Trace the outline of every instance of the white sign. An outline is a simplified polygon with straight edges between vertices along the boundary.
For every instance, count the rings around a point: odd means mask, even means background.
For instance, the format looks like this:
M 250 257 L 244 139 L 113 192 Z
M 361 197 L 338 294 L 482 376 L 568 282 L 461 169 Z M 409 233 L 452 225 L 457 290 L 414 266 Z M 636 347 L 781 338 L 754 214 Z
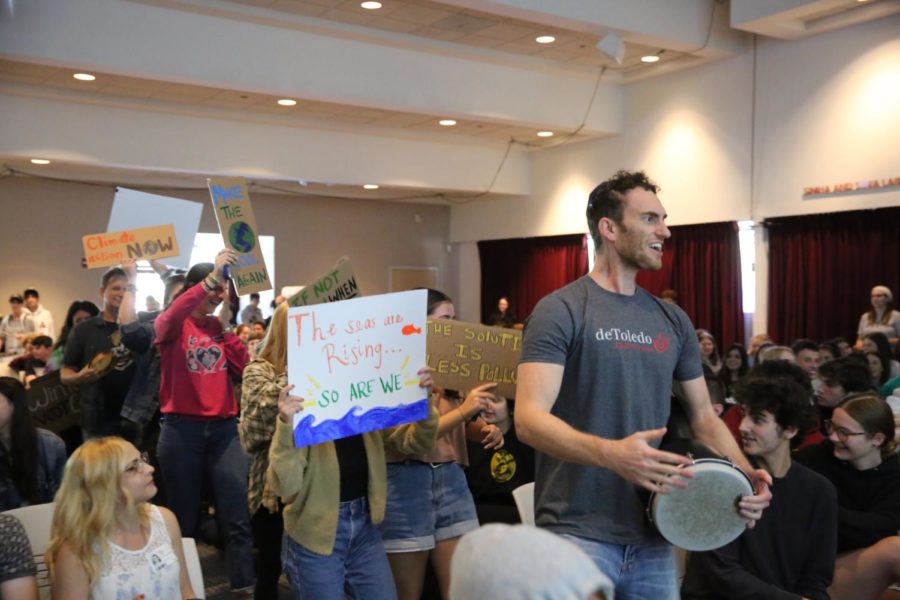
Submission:
M 110 232 L 172 224 L 175 228 L 177 242 L 181 252 L 180 256 L 167 258 L 161 262 L 167 265 L 186 269 L 190 267 L 190 259 L 203 208 L 203 203 L 189 201 L 122 188 L 118 188 L 114 198 L 112 209 L 106 231 Z
M 428 416 L 427 392 L 419 386 L 418 370 L 426 364 L 427 290 L 414 291 L 365 297 L 339 302 L 289 308 L 288 314 L 288 379 L 295 387 L 292 394 L 305 398 L 304 409 L 294 417 L 294 439 L 297 448 L 424 419 Z

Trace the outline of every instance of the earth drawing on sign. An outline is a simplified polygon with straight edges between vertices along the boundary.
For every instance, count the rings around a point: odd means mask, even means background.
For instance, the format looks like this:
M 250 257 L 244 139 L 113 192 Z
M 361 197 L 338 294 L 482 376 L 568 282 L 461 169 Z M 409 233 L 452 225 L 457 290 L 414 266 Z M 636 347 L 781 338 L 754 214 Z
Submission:
M 255 234 L 248 224 L 242 221 L 239 221 L 232 224 L 229 229 L 229 240 L 233 248 L 243 253 L 248 253 L 252 251 L 256 244 Z

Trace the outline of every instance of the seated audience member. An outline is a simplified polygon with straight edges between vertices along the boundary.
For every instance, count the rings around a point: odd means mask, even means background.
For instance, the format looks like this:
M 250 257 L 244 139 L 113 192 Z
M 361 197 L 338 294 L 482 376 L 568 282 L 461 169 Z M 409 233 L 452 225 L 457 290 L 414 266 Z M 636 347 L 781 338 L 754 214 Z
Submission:
M 841 337 L 837 337 L 827 342 L 836 346 L 840 353 L 840 357 L 844 357 L 848 356 L 854 352 L 853 347 L 845 338 Z
M 734 388 L 740 379 L 744 377 L 749 369 L 748 357 L 743 345 L 739 343 L 733 343 L 727 350 L 724 357 L 723 366 L 718 375 L 726 389 L 726 397 L 733 397 Z
M 493 522 L 519 523 L 520 519 L 512 494 L 513 490 L 522 485 L 534 481 L 534 450 L 529 446 L 519 441 L 515 433 L 513 407 L 514 401 L 495 395 L 489 402 L 489 406 L 480 413 L 482 417 L 488 424 L 497 425 L 504 437 L 504 444 L 502 448 L 485 449 L 484 444 L 471 440 L 467 441 L 469 465 L 466 471 L 466 478 L 475 504 L 478 520 L 482 524 Z
M 822 383 L 819 387 L 816 394 L 816 402 L 819 413 L 821 428 L 821 432 L 826 435 L 824 427 L 825 421 L 830 420 L 835 407 L 839 406 L 849 395 L 872 390 L 871 380 L 866 364 L 857 356 L 849 356 L 822 365 L 819 369 L 819 376 Z
M 56 333 L 53 317 L 49 310 L 39 304 L 40 297 L 38 291 L 34 289 L 26 289 L 23 293 L 25 307 L 30 314 L 35 326 L 35 331 L 42 335 L 52 337 Z
M 700 351 L 702 363 L 711 369 L 714 374 L 718 374 L 722 367 L 722 362 L 719 356 L 714 336 L 709 332 L 702 329 L 698 329 L 697 334 L 700 347 Z
M 810 380 L 806 372 L 794 363 L 783 360 L 767 360 L 756 366 L 748 372 L 743 381 L 748 381 L 756 379 L 767 380 L 782 378 L 787 378 L 792 380 L 802 387 L 807 395 L 808 402 L 812 405 L 813 391 Z M 730 409 L 725 415 L 723 419 L 726 425 L 732 433 L 738 444 L 742 444 L 742 437 L 740 431 L 740 426 L 745 415 L 742 407 L 738 405 Z M 803 446 L 821 441 L 825 438 L 817 431 L 819 423 L 815 423 L 811 429 L 806 431 L 800 443 Z
M 55 501 L 50 540 L 46 555 L 54 598 L 84 598 L 162 600 L 194 597 L 186 566 L 178 522 L 169 510 L 149 503 L 157 492 L 153 480 L 154 469 L 132 444 L 118 437 L 106 437 L 87 441 L 73 453 Z
M 74 328 L 68 338 L 60 375 L 61 383 L 78 386 L 81 402 L 81 419 L 82 435 L 85 440 L 106 435 L 119 435 L 135 443 L 140 442 L 141 426 L 121 416 L 122 407 L 133 380 L 135 369 L 134 355 L 123 343 L 118 321 L 119 308 L 126 293 L 134 293 L 128 289 L 128 278 L 123 268 L 115 267 L 106 271 L 101 278 L 101 293 L 103 300 L 103 308 L 101 313 L 82 322 Z M 108 354 L 107 368 L 99 371 L 92 366 L 92 361 L 103 352 Z
M 880 388 L 889 378 L 889 363 L 886 364 L 882 357 L 877 352 L 867 352 L 864 354 L 867 364 L 872 388 Z
M 839 348 L 833 342 L 825 342 L 819 345 L 820 359 L 820 364 L 824 364 L 842 357 L 842 355 Z
M 9 297 L 10 313 L 0 320 L 0 344 L 4 354 L 13 354 L 23 351 L 22 334 L 36 332 L 35 324 L 29 312 L 24 309 L 24 302 L 21 295 L 13 295 Z
M 880 333 L 872 333 L 863 337 L 862 352 L 866 354 L 871 353 L 876 353 L 884 366 L 884 369 L 887 374 L 886 379 L 888 379 L 900 376 L 900 363 L 892 358 L 891 344 L 886 336 Z
M 36 568 L 28 536 L 22 524 L 16 517 L 0 513 L 0 598 L 15 600 L 37 600 L 39 596 L 36 578 Z
M 23 370 L 26 387 L 30 384 L 30 382 L 44 374 L 45 368 L 52 354 L 52 340 L 49 336 L 39 335 L 32 340 L 31 345 L 31 352 L 29 357 L 25 362 Z
M 872 288 L 870 297 L 872 308 L 863 314 L 860 319 L 858 329 L 857 349 L 862 349 L 863 340 L 866 335 L 873 333 L 881 333 L 887 337 L 891 345 L 897 344 L 900 339 L 900 312 L 893 310 L 893 296 L 891 290 L 887 287 L 880 284 Z
M 58 337 L 57 337 L 51 357 L 45 369 L 45 373 L 53 372 L 58 370 L 62 367 L 65 349 L 69 335 L 74 327 L 88 318 L 97 316 L 101 310 L 92 302 L 84 300 L 82 301 L 75 301 L 69 306 L 63 326 Z
M 879 390 L 880 395 L 886 398 L 892 395 L 896 395 L 900 396 L 900 377 L 895 377 L 884 384 Z
M 34 427 L 26 398 L 25 387 L 16 379 L 3 376 L 0 380 L 0 512 L 33 504 L 52 502 L 63 475 L 66 458 L 65 444 L 58 436 L 47 430 Z
M 34 332 L 29 332 L 21 335 L 20 339 L 22 344 L 22 347 L 19 355 L 9 361 L 8 365 L 17 376 L 21 377 L 21 372 L 24 371 L 25 364 L 31 356 L 31 345 L 33 340 L 41 334 Z
M 263 314 L 259 306 L 260 298 L 260 294 L 256 293 L 251 293 L 249 302 L 240 313 L 240 324 L 251 324 L 257 322 L 264 322 Z
M 750 341 L 750 346 L 747 352 L 748 356 L 748 362 L 750 367 L 755 366 L 758 361 L 758 354 L 762 348 L 775 345 L 767 333 L 761 333 L 753 336 Z
M 832 598 L 859 600 L 876 597 L 895 581 L 900 581 L 900 539 L 897 534 L 900 523 L 900 465 L 896 451 L 894 417 L 887 403 L 873 392 L 852 395 L 835 409 L 831 420 L 827 425 L 828 441 L 800 450 L 794 459 L 820 473 L 832 482 L 836 488 L 839 506 L 837 525 L 839 557 L 836 564 L 833 584 L 830 589 Z
M 754 465 L 766 469 L 773 477 L 772 501 L 754 528 L 745 531 L 736 540 L 717 550 L 691 553 L 682 590 L 682 599 L 710 599 L 798 597 L 813 599 L 828 599 L 827 589 L 832 579 L 836 549 L 837 502 L 833 485 L 819 474 L 791 460 L 791 449 L 796 448 L 815 421 L 807 390 L 790 377 L 752 378 L 737 384 L 736 397 L 744 412 L 740 427 L 743 451 Z
M 554 600 L 593 600 L 612 599 L 614 592 L 612 582 L 599 569 L 588 555 L 573 543 L 548 531 L 525 525 L 490 524 L 466 534 L 461 538 L 451 564 L 450 600 L 529 600 L 533 599 Z
M 497 309 L 491 313 L 486 324 L 491 326 L 495 326 L 507 328 L 512 328 L 516 321 L 515 315 L 510 308 L 509 300 L 505 297 L 502 297 L 498 300 Z
M 796 363 L 796 357 L 791 348 L 784 346 L 771 345 L 760 349 L 758 356 L 758 364 L 773 361 L 785 361 L 793 363 Z
M 798 339 L 792 344 L 791 349 L 796 358 L 796 363 L 807 372 L 815 389 L 818 376 L 818 368 L 821 364 L 821 360 L 819 352 L 819 346 L 815 341 L 808 339 Z

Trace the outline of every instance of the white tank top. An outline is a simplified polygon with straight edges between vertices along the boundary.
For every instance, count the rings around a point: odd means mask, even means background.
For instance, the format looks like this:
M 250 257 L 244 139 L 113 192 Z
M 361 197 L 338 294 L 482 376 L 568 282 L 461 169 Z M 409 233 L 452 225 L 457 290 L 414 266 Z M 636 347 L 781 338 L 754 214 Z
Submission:
M 90 600 L 105 600 L 132 599 L 139 594 L 144 593 L 146 600 L 168 600 L 181 598 L 180 589 L 180 566 L 162 516 L 158 508 L 151 504 L 149 513 L 150 521 L 150 533 L 148 543 L 140 550 L 128 550 L 110 542 L 108 554 L 104 556 L 99 577 L 91 589 Z

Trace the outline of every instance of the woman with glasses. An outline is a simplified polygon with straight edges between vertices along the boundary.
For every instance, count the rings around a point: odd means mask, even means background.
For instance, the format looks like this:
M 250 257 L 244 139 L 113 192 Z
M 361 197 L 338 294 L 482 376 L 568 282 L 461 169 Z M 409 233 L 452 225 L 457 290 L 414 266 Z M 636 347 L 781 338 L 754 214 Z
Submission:
M 850 395 L 841 405 L 835 408 L 831 419 L 824 423 L 828 441 L 797 452 L 796 460 L 825 476 L 835 485 L 838 497 L 838 558 L 830 591 L 832 598 L 850 598 L 857 600 L 876 597 L 895 581 L 900 581 L 900 539 L 897 535 L 900 524 L 900 472 L 892 411 L 885 401 L 874 392 Z
M 218 524 L 224 540 L 226 564 L 231 590 L 240 596 L 251 596 L 256 580 L 252 551 L 253 543 L 247 497 L 249 462 L 240 444 L 237 419 L 238 410 L 233 381 L 240 381 L 249 358 L 246 347 L 234 333 L 224 331 L 221 321 L 211 313 L 228 298 L 226 267 L 236 264 L 237 256 L 232 250 L 221 250 L 214 263 L 202 263 L 192 266 L 185 277 L 184 287 L 155 322 L 156 342 L 161 358 L 160 406 L 162 421 L 157 453 L 168 502 L 186 536 L 195 537 L 205 487 L 212 493 Z
M 63 480 L 57 495 L 46 559 L 50 569 L 53 598 L 129 600 L 140 597 L 144 600 L 194 598 L 185 563 L 177 520 L 169 510 L 149 503 L 157 491 L 153 478 L 154 469 L 132 444 L 117 436 L 90 440 L 77 449 L 69 460 Z

